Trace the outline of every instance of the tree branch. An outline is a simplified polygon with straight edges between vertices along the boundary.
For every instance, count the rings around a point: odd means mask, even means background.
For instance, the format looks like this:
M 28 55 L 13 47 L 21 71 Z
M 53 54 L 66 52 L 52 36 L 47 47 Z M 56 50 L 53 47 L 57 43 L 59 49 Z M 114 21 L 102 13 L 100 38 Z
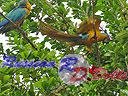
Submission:
M 99 48 L 97 40 L 97 37 L 95 25 L 95 20 L 94 22 L 95 18 L 95 0 L 92 0 L 92 9 L 93 21 L 93 25 L 92 23 L 93 28 L 95 35 L 94 33 L 94 38 L 96 41 L 95 45 L 96 49 L 97 60 L 97 64 L 100 65 L 100 57 Z
M 22 35 L 29 44 L 36 50 L 37 50 L 36 46 L 32 43 L 26 35 L 26 32 L 23 30 L 18 26 L 11 20 L 4 15 L 0 12 L 0 15 L 6 19 L 13 24 L 16 28 Z

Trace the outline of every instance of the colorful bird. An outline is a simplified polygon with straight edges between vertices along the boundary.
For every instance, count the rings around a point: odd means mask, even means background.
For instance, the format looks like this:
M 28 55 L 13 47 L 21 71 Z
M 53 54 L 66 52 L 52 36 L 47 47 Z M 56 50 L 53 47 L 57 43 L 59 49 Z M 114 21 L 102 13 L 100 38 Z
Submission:
M 18 3 L 20 4 L 14 9 L 8 13 L 6 17 L 12 21 L 18 26 L 21 26 L 22 25 L 24 20 L 30 13 L 31 9 L 31 5 L 28 0 L 22 0 Z M 13 25 L 9 20 L 5 19 L 4 20 L 0 22 L 0 33 L 5 33 L 12 30 L 16 28 L 17 27 Z
M 86 20 L 85 20 L 81 22 L 77 31 L 77 33 L 82 39 L 86 39 L 86 45 L 87 43 L 86 49 L 90 52 L 92 52 L 92 47 L 91 47 L 94 42 L 99 41 L 105 41 L 105 40 L 109 41 L 110 39 L 108 35 L 109 34 L 103 33 L 102 34 L 99 28 L 100 28 L 101 19 L 97 16 L 94 17 L 96 18 L 91 17 Z M 93 24 L 94 22 L 94 26 Z M 96 39 L 97 37 L 97 41 Z
M 81 45 L 85 45 L 88 52 L 89 50 L 90 54 L 92 51 L 92 47 L 93 43 L 102 41 L 107 40 L 109 41 L 109 35 L 105 33 L 101 33 L 100 29 L 99 29 L 101 21 L 100 19 L 96 18 L 95 18 L 93 22 L 93 18 L 89 18 L 88 20 L 81 23 L 80 26 L 77 31 L 78 31 L 76 35 L 66 34 L 68 33 L 62 32 L 60 31 L 55 29 L 51 26 L 48 24 L 41 21 L 40 24 L 39 29 L 42 34 L 52 38 L 55 39 L 63 41 L 68 42 L 68 43 L 70 46 Z M 95 25 L 93 27 L 93 23 L 94 21 Z M 94 30 L 95 28 L 95 32 Z M 96 39 L 95 37 L 96 35 Z M 83 36 L 80 36 L 81 35 Z

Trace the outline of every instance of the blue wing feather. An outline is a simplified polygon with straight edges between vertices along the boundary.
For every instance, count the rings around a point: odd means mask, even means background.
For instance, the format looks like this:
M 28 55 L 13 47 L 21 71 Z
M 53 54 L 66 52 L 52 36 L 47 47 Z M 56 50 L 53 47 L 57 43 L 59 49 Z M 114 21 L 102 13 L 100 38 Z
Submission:
M 17 8 L 13 10 L 7 15 L 7 19 L 8 18 L 14 22 L 18 21 L 25 17 L 25 16 L 27 13 L 27 11 L 25 9 L 21 8 Z M 1 22 L 0 23 L 0 27 L 1 27 L 9 23 L 10 22 L 6 19 L 5 19 Z
M 10 12 L 7 16 L 8 18 L 14 22 L 21 20 L 24 16 L 25 18 L 25 16 L 27 13 L 27 11 L 23 8 L 16 8 L 16 9 Z
M 14 23 L 21 20 L 26 16 L 27 12 L 24 8 L 16 8 L 7 14 L 7 18 L 8 18 L 14 22 Z M 1 30 L 6 30 L 6 31 L 9 29 L 4 28 L 5 25 L 7 28 L 8 24 L 10 27 L 9 22 L 7 19 L 5 19 L 1 22 L 0 23 L 0 30 L 3 31 Z M 4 32 L 5 32 L 5 31 L 4 31 Z
M 1 23 L 0 21 L 0 27 L 4 26 L 4 25 L 8 24 L 8 20 L 4 19 Z

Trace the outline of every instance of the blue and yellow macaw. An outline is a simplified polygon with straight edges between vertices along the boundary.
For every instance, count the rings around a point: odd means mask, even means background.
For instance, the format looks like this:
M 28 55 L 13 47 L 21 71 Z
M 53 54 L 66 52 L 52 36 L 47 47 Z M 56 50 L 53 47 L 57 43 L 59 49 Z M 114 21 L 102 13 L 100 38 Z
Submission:
M 14 22 L 17 26 L 21 26 L 22 25 L 24 20 L 30 13 L 31 9 L 31 5 L 28 0 L 21 0 L 19 3 L 18 7 L 17 7 L 10 12 L 8 13 L 6 17 Z M 6 19 L 4 19 L 4 20 L 0 22 L 0 33 L 5 33 L 12 30 L 16 28 L 11 22 Z
M 44 35 L 46 35 L 54 39 L 55 39 L 67 42 L 68 44 L 68 45 L 72 46 L 79 45 L 85 45 L 88 52 L 89 51 L 91 54 L 92 52 L 92 47 L 93 43 L 103 41 L 105 40 L 109 41 L 110 40 L 109 35 L 105 33 L 101 33 L 100 29 L 99 29 L 101 21 L 100 19 L 96 18 L 95 17 L 94 22 L 93 19 L 94 18 L 89 18 L 88 20 L 84 21 L 80 24 L 80 26 L 77 31 L 78 31 L 77 34 L 74 35 L 68 34 L 64 32 L 60 32 L 60 31 L 55 29 L 51 26 L 48 24 L 41 21 L 40 20 L 40 24 L 39 28 L 40 32 Z M 93 22 L 96 24 L 94 25 L 95 27 L 95 31 L 94 31 Z M 95 39 L 95 34 L 96 36 L 97 39 Z

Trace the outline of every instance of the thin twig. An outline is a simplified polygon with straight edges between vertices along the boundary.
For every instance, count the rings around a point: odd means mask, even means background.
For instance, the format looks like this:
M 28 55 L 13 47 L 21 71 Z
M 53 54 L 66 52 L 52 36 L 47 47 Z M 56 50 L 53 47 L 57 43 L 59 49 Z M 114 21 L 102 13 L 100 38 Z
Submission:
M 123 11 L 121 11 L 124 18 L 125 19 L 124 22 L 126 22 L 127 18 L 128 20 L 127 11 L 127 7 L 125 5 L 123 0 L 119 0 L 120 6 L 122 10 Z M 126 1 L 125 0 L 125 2 L 126 2 Z
M 59 84 L 61 85 L 57 86 L 52 90 L 51 91 L 48 95 L 49 96 L 53 96 L 51 95 L 57 96 L 55 94 L 60 92 L 61 91 L 65 90 L 67 88 L 66 84 Z
M 96 1 L 92 0 L 92 10 L 93 20 L 93 24 L 92 24 L 94 31 L 95 32 L 94 37 L 96 41 L 95 45 L 96 49 L 97 60 L 97 64 L 100 65 L 100 57 L 99 48 L 97 40 L 96 28 L 95 27 L 95 20 L 94 22 L 95 18 L 95 2 Z
M 62 14 L 61 14 L 54 8 L 53 8 L 52 4 L 46 1 L 46 3 L 51 9 L 52 7 L 52 11 L 53 10 L 61 17 L 63 17 L 61 18 L 65 21 L 65 25 L 66 23 L 68 27 L 70 24 L 69 23 Z
M 89 0 L 89 2 L 90 6 L 87 7 L 86 12 L 87 17 L 89 18 L 90 16 L 89 12 L 91 11 L 91 6 L 92 8 L 91 4 L 91 0 Z
M 6 19 L 13 24 L 20 33 L 21 33 L 28 43 L 30 43 L 31 47 L 32 46 L 36 51 L 37 49 L 35 46 L 29 39 L 26 35 L 26 32 L 23 30 L 18 26 L 11 20 L 4 15 L 0 12 L 0 15 Z
M 57 16 L 61 17 L 64 21 L 66 26 L 67 26 L 67 28 L 70 26 L 76 30 L 76 27 L 71 25 L 62 14 L 57 11 L 59 10 L 56 10 L 50 2 L 46 1 L 45 3 L 51 8 L 51 10 L 55 11 L 57 14 Z M 69 34 L 70 34 L 68 31 L 66 32 Z

